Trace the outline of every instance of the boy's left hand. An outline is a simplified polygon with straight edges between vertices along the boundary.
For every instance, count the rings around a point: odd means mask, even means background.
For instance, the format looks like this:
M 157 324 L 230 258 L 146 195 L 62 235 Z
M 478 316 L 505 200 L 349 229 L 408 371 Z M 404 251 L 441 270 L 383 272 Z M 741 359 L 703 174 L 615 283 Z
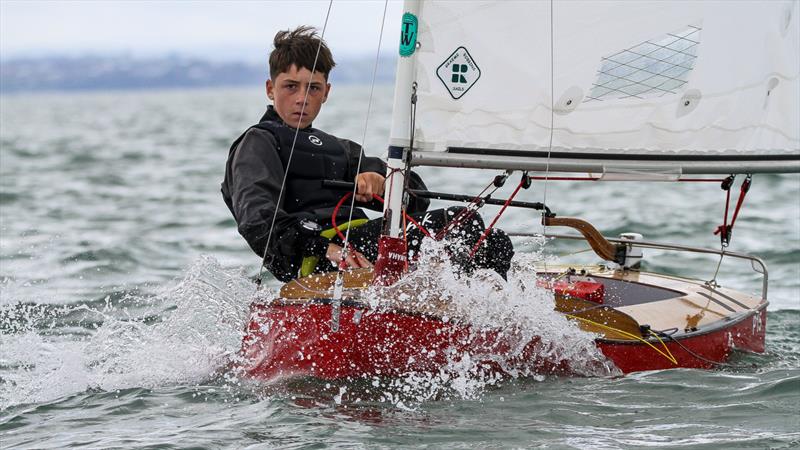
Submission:
M 373 194 L 383 196 L 384 190 L 385 177 L 375 172 L 365 172 L 360 174 L 356 177 L 357 191 L 355 197 L 357 201 L 367 203 L 373 200 Z

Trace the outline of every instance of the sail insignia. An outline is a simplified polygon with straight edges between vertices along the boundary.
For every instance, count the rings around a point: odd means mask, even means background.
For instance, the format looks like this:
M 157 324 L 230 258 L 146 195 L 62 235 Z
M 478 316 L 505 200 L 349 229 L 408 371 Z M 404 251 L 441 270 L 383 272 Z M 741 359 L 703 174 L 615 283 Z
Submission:
M 399 53 L 402 57 L 409 57 L 415 52 L 417 43 L 418 25 L 418 18 L 413 13 L 405 12 L 402 17 Z
M 481 74 L 481 70 L 465 47 L 460 46 L 437 68 L 436 73 L 453 99 L 457 100 L 469 91 L 479 79 Z
M 600 101 L 608 99 L 657 97 L 675 93 L 687 83 L 688 77 L 694 66 L 700 41 L 701 27 L 692 25 L 674 33 L 669 33 L 640 43 L 631 47 L 602 58 L 595 81 L 586 101 Z

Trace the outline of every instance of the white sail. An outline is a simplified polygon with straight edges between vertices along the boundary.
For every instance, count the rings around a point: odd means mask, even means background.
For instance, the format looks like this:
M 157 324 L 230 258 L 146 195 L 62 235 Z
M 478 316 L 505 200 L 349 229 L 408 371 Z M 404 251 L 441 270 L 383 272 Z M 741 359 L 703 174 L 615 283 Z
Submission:
M 397 90 L 407 95 L 409 82 L 416 82 L 417 96 L 413 164 L 423 164 L 542 169 L 545 165 L 533 159 L 549 156 L 547 166 L 552 170 L 577 171 L 623 171 L 632 160 L 643 168 L 688 173 L 718 173 L 772 171 L 800 171 L 800 5 L 797 0 L 753 2 L 667 1 L 607 2 L 553 1 L 424 1 L 408 3 L 418 21 L 417 48 L 410 57 L 401 57 Z M 396 98 L 391 146 L 409 147 L 409 98 Z

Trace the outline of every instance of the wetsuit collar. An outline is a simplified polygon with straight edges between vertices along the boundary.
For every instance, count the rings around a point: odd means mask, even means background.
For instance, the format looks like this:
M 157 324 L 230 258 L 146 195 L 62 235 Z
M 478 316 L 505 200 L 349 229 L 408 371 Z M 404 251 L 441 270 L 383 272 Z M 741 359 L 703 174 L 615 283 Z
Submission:
M 260 122 L 269 121 L 273 122 L 277 122 L 286 126 L 293 129 L 295 128 L 285 123 L 278 114 L 275 110 L 273 105 L 269 105 L 266 111 L 260 120 Z M 305 128 L 301 130 L 311 130 L 313 124 L 309 124 L 310 125 Z

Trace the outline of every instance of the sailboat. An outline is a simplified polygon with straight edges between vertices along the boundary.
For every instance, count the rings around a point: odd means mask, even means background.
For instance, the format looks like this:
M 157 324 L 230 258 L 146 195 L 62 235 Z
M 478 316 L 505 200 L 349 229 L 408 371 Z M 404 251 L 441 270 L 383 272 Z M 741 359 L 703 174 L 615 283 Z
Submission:
M 745 195 L 752 174 L 800 172 L 800 12 L 797 1 L 745 2 L 574 2 L 437 1 L 405 0 L 387 161 L 389 165 L 384 216 L 386 231 L 375 268 L 312 275 L 286 283 L 275 297 L 263 296 L 253 302 L 239 365 L 247 376 L 263 380 L 300 376 L 330 379 L 441 370 L 456 355 L 481 359 L 489 370 L 503 371 L 508 357 L 546 373 L 569 373 L 568 364 L 543 351 L 541 339 L 505 328 L 476 324 L 453 307 L 453 298 L 422 295 L 403 243 L 404 171 L 421 166 L 485 169 L 490 180 L 498 170 L 506 179 L 520 178 L 520 186 L 543 178 L 554 181 L 559 173 L 599 181 L 673 182 L 718 177 L 723 188 L 735 190 L 735 175 L 745 178 L 739 194 Z M 585 266 L 537 265 L 530 273 L 567 325 L 591 333 L 595 348 L 623 373 L 674 368 L 712 368 L 724 363 L 734 351 L 764 352 L 767 315 L 767 268 L 760 258 L 727 250 L 735 219 L 720 226 L 720 249 L 702 248 L 647 241 L 634 233 L 611 239 L 582 219 L 557 216 L 556 206 L 468 194 L 414 193 L 440 199 L 470 197 L 469 209 L 488 203 L 532 208 L 532 218 L 540 218 L 547 238 L 584 240 L 604 263 Z M 698 280 L 644 271 L 642 249 L 709 254 L 748 261 L 763 279 L 760 293 L 748 294 L 719 285 L 716 279 Z M 379 306 L 369 299 L 377 291 L 382 298 Z M 555 235 L 556 227 L 574 231 Z

